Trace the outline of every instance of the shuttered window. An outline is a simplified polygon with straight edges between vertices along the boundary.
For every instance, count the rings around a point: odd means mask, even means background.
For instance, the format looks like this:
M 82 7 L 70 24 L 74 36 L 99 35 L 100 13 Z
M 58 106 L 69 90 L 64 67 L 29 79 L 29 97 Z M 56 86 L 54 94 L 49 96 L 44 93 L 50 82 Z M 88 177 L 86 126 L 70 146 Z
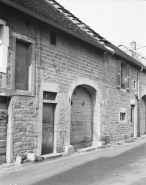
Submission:
M 117 64 L 117 87 L 120 88 L 121 86 L 121 63 L 118 59 Z
M 129 65 L 126 65 L 128 64 L 122 62 L 118 60 L 117 63 L 117 87 L 123 89 L 127 89 L 128 91 L 130 87 L 128 86 L 130 86 L 129 73 Z
M 4 25 L 2 25 L 3 23 L 1 19 L 0 20 L 0 72 L 6 73 L 7 63 L 8 58 L 7 60 L 9 41 L 9 27 L 8 27 Z
M 127 65 L 127 90 L 131 89 L 130 88 L 130 84 L 129 73 L 129 65 Z
M 30 62 L 29 51 L 30 44 L 17 40 L 16 41 L 16 56 L 15 60 L 16 58 L 15 65 L 15 89 L 22 90 L 26 90 L 27 92 L 28 88 L 28 74 Z

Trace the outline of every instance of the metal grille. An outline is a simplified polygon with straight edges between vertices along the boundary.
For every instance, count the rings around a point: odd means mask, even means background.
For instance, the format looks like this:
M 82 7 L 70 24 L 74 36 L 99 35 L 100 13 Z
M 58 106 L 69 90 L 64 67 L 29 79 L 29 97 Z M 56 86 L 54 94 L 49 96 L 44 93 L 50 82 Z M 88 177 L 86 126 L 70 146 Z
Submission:
M 56 98 L 57 93 L 44 91 L 43 94 L 43 99 L 46 100 L 55 100 Z
M 120 116 L 120 120 L 123 121 L 126 119 L 126 113 L 122 113 L 121 111 Z

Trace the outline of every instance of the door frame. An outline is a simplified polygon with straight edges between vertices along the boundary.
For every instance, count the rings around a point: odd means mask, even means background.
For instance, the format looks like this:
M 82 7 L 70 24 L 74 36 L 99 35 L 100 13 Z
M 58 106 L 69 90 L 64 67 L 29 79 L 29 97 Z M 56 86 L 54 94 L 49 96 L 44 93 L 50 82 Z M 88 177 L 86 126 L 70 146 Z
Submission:
M 92 147 L 97 147 L 102 145 L 101 140 L 100 142 L 101 132 L 101 111 L 103 102 L 101 92 L 99 87 L 97 83 L 94 81 L 90 79 L 86 78 L 82 77 L 84 78 L 78 78 L 80 79 L 76 80 L 70 85 L 68 93 L 69 97 L 69 124 L 68 128 L 70 131 L 71 119 L 71 102 L 72 94 L 75 88 L 78 86 L 86 85 L 93 88 L 94 90 L 94 91 L 91 97 L 92 97 L 92 102 L 94 106 L 93 115 L 93 136 Z M 70 144 L 70 136 L 67 144 L 66 142 L 66 150 L 69 150 L 67 149 L 73 146 L 71 145 Z
M 53 121 L 53 134 L 52 132 L 53 136 L 53 144 L 52 142 L 53 146 L 53 151 L 49 153 L 45 154 L 42 154 L 42 150 L 41 153 L 41 155 L 46 155 L 53 153 L 54 153 L 54 121 L 55 115 L 56 103 L 51 103 L 49 102 L 48 104 L 48 101 L 43 101 L 43 105 L 44 107 L 44 103 L 48 105 L 51 104 L 53 105 L 53 118 L 54 116 Z M 43 128 L 43 120 L 42 122 L 42 130 Z M 42 136 L 43 136 L 43 130 L 42 132 Z M 42 111 L 42 115 L 43 117 L 43 113 Z M 43 139 L 44 138 L 42 138 L 42 139 Z M 42 142 L 42 144 L 43 144 L 43 143 Z
M 39 119 L 35 129 L 38 135 L 37 142 L 38 140 L 38 145 L 37 149 L 34 149 L 34 152 L 40 155 L 41 155 L 42 149 L 42 129 L 43 113 L 43 103 L 48 103 L 55 104 L 54 113 L 54 132 L 53 149 L 53 153 L 57 153 L 57 133 L 59 122 L 60 103 L 59 98 L 58 100 L 59 89 L 57 84 L 55 84 L 47 82 L 41 82 L 41 88 L 40 86 L 39 96 L 36 98 L 40 98 L 36 100 L 39 101 L 38 105 L 39 107 L 38 111 Z M 56 99 L 54 100 L 43 100 L 43 93 L 44 91 L 53 92 L 57 93 Z M 47 154 L 45 155 L 49 155 L 51 154 Z
M 134 113 L 135 105 L 131 105 L 130 114 L 130 124 L 131 122 L 130 126 L 131 124 L 130 131 L 131 132 L 130 135 L 132 137 L 134 137 L 134 124 L 135 118 Z
M 131 99 L 130 102 L 130 135 L 131 133 L 131 106 L 133 106 L 133 115 L 134 113 L 133 117 L 134 121 L 133 126 L 134 127 L 133 130 L 134 134 L 133 132 L 133 137 L 137 137 L 137 132 L 138 134 L 137 127 L 137 104 L 136 100 Z

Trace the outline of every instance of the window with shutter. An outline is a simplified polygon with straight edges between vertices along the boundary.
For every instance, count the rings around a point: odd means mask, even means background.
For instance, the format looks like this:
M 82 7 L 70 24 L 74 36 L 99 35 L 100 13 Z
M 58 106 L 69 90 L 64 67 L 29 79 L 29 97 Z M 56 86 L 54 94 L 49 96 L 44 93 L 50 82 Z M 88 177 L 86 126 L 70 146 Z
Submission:
M 122 89 L 126 89 L 127 87 L 127 65 L 123 63 L 121 63 L 121 87 Z
M 121 63 L 118 59 L 117 64 L 117 87 L 120 88 L 121 86 Z
M 129 71 L 129 65 L 127 65 L 127 90 L 131 89 L 130 88 L 130 84 Z
M 28 91 L 28 74 L 30 62 L 29 59 L 30 61 L 29 54 L 29 50 L 30 44 L 17 40 L 16 41 L 16 56 L 15 61 L 16 59 L 15 64 L 15 89 L 24 90 Z
M 12 77 L 11 88 L 14 89 L 15 89 L 15 94 L 28 95 L 34 95 L 34 74 L 35 66 L 34 68 L 35 60 L 35 46 L 34 41 L 33 41 L 25 36 L 19 34 L 19 35 L 13 33 L 12 44 L 12 49 L 13 53 L 12 57 L 13 59 L 12 72 Z
M 128 91 L 130 87 L 128 86 L 130 86 L 129 75 L 129 65 L 125 64 L 127 63 L 121 62 L 119 59 L 117 62 L 117 87 L 123 89 L 127 89 Z

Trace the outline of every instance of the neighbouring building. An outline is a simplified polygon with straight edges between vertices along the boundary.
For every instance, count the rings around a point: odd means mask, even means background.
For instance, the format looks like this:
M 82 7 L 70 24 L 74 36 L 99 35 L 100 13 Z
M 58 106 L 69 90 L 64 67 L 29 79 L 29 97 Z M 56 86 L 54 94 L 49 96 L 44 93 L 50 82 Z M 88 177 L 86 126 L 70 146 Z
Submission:
M 101 145 L 101 141 L 109 140 L 113 142 L 146 133 L 144 122 L 142 128 L 139 125 L 139 104 L 142 97 L 145 106 L 146 86 L 146 67 L 138 60 L 130 56 L 91 29 L 76 17 L 54 0 L 0 0 L 0 163 L 13 161 L 17 155 L 24 155 L 31 151 L 41 155 L 53 153 L 69 152 L 81 148 L 90 146 L 97 147 Z M 143 110 L 143 117 L 146 115 Z M 141 133 L 140 128 L 143 130 Z
M 139 96 L 138 101 L 138 119 L 139 121 L 137 131 L 138 131 L 137 135 L 140 136 L 144 134 L 146 134 L 146 81 L 145 72 L 142 67 L 140 72 L 139 70 L 137 73 L 138 89 L 139 93 L 138 91 Z M 130 43 L 130 47 L 128 47 L 122 44 L 118 46 L 119 48 L 135 59 L 140 62 L 144 65 L 146 66 L 146 56 L 143 55 L 136 50 L 136 43 L 134 40 Z M 134 85 L 135 87 L 137 86 L 136 81 L 134 81 Z

